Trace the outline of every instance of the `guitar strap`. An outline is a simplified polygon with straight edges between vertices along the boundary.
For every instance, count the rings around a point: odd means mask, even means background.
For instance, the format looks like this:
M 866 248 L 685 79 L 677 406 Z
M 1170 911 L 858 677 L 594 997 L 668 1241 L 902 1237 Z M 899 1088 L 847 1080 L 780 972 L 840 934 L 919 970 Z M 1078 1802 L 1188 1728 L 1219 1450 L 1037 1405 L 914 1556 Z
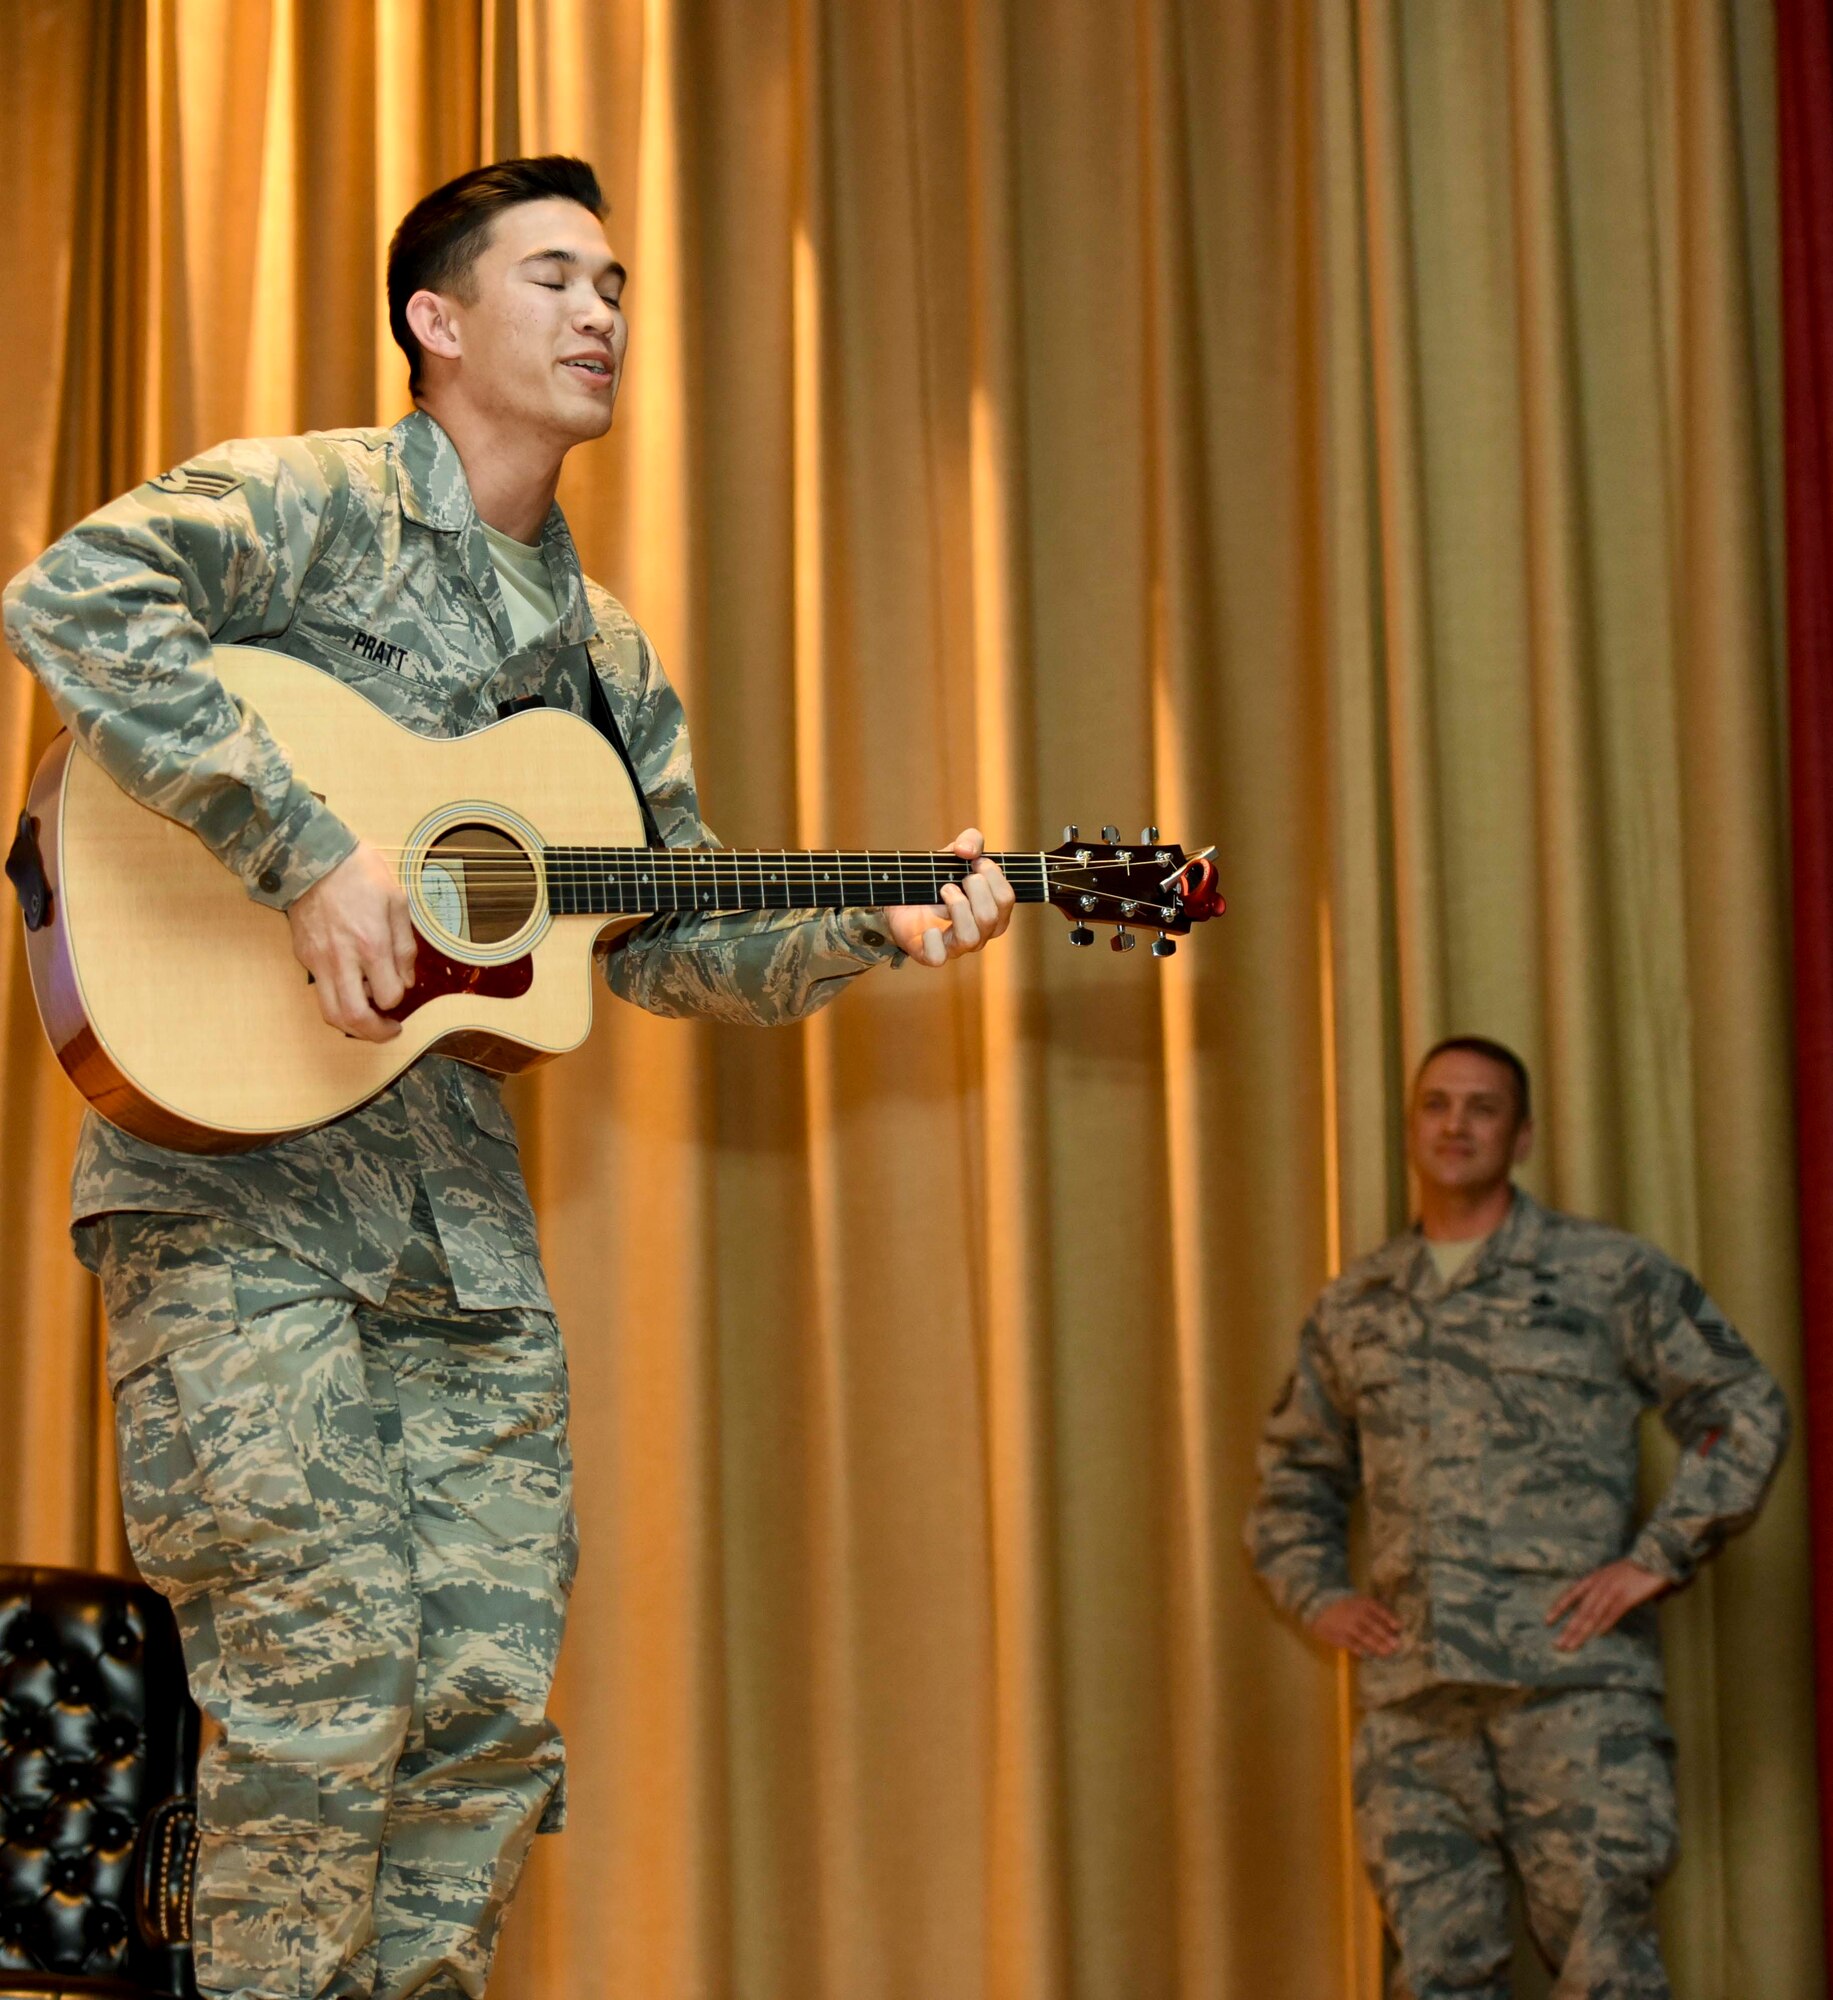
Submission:
M 587 688 L 588 718 L 593 726 L 613 747 L 625 769 L 641 808 L 647 845 L 657 849 L 666 845 L 616 719 L 587 649 L 581 646 L 575 649 L 580 656 Z M 544 694 L 536 692 L 520 698 L 498 702 L 497 712 L 500 719 L 530 707 L 548 705 Z

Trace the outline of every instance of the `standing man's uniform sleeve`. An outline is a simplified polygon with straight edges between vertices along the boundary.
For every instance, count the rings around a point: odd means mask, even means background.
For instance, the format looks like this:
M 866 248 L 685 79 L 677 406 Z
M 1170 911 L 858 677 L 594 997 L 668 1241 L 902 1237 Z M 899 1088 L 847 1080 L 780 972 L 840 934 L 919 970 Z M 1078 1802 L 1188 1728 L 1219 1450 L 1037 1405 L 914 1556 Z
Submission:
M 614 993 L 648 1010 L 670 1016 L 700 1015 L 743 1024 L 774 1025 L 806 1017 L 834 1000 L 861 971 L 902 957 L 876 910 L 772 911 L 726 914 L 686 912 L 657 917 L 627 935 L 607 958 L 607 978 Z M 700 818 L 687 729 L 681 704 L 646 639 L 642 641 L 643 683 L 635 725 L 628 731 L 631 759 L 668 846 L 705 847 L 719 844 Z
M 1315 1316 L 1303 1329 L 1296 1365 L 1265 1425 L 1258 1455 L 1260 1491 L 1245 1525 L 1244 1538 L 1252 1560 L 1280 1608 L 1307 1623 L 1332 1601 L 1352 1594 L 1347 1547 L 1349 1509 L 1361 1483 L 1360 1443 L 1352 1405 Z
M 1782 1390 L 1690 1273 L 1664 1258 L 1652 1257 L 1630 1315 L 1631 1365 L 1681 1448 L 1680 1464 L 1658 1506 L 1642 1527 L 1629 1559 L 1676 1584 L 1684 1584 L 1727 1539 L 1752 1523 L 1786 1447 L 1791 1420 Z
M 307 443 L 285 440 L 228 443 L 122 496 L 78 524 L 8 586 L 4 599 L 6 639 L 41 682 L 75 739 L 133 799 L 190 828 L 241 880 L 252 899 L 282 909 L 345 858 L 356 843 L 348 828 L 295 777 L 287 755 L 258 718 L 244 710 L 210 668 L 211 646 L 282 631 L 348 490 L 334 485 Z

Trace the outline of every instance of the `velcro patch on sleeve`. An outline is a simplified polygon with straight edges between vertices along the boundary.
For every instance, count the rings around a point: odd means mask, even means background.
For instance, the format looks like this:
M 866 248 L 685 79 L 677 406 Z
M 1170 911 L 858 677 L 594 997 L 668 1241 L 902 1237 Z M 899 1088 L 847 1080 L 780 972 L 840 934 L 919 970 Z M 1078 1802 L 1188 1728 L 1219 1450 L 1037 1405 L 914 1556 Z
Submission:
M 192 465 L 179 467 L 156 476 L 148 483 L 156 490 L 170 495 L 195 496 L 219 501 L 244 484 L 242 476 L 229 470 Z

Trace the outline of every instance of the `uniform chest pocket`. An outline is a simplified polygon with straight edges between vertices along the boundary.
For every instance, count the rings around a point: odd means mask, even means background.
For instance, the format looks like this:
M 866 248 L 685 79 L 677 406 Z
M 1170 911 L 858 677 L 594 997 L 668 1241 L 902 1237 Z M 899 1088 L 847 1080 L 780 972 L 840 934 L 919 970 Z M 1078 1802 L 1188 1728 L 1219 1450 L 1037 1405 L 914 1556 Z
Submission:
M 1353 1342 L 1347 1364 L 1354 1390 L 1354 1415 L 1377 1550 L 1390 1538 L 1382 1522 L 1407 1514 L 1416 1478 L 1418 1451 L 1426 1418 L 1425 1377 L 1416 1354 L 1382 1331 Z
M 1371 1409 L 1390 1407 L 1405 1391 L 1415 1375 L 1405 1352 L 1392 1341 L 1380 1335 L 1373 1335 L 1353 1342 L 1350 1353 L 1350 1370 L 1358 1402 L 1367 1404 Z
M 1499 1442 L 1556 1444 L 1584 1440 L 1598 1427 L 1621 1397 L 1622 1375 L 1600 1332 L 1585 1328 L 1504 1321 L 1493 1326 L 1488 1362 L 1498 1408 Z
M 1492 1366 L 1500 1373 L 1606 1387 L 1619 1375 L 1603 1340 L 1589 1329 L 1505 1321 L 1496 1327 Z
M 361 692 L 390 715 L 410 727 L 436 735 L 454 734 L 461 725 L 455 706 L 467 708 L 473 691 L 488 679 L 501 647 L 480 605 L 451 621 L 436 614 L 446 608 L 434 578 L 356 580 L 358 587 L 301 604 L 278 642 L 283 650 L 308 659 Z
M 1633 1500 L 1636 1403 L 1602 1338 L 1575 1329 L 1526 1325 L 1513 1328 L 1489 1359 L 1493 1400 L 1483 1450 L 1483 1489 L 1490 1522 L 1492 1559 L 1503 1568 L 1574 1576 L 1617 1557 L 1627 1545 Z

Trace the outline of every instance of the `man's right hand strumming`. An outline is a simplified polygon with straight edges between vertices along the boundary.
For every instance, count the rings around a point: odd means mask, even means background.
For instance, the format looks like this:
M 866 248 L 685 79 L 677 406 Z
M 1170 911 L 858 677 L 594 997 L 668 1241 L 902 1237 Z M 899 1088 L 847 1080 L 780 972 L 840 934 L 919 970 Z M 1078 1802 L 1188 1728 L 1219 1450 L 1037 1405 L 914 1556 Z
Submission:
M 399 1034 L 400 1024 L 375 1011 L 396 1006 L 412 983 L 417 944 L 405 893 L 383 854 L 368 842 L 361 842 L 338 866 L 298 897 L 287 909 L 294 956 L 312 977 L 321 1012 L 328 1025 L 357 1038 L 383 1043 Z

